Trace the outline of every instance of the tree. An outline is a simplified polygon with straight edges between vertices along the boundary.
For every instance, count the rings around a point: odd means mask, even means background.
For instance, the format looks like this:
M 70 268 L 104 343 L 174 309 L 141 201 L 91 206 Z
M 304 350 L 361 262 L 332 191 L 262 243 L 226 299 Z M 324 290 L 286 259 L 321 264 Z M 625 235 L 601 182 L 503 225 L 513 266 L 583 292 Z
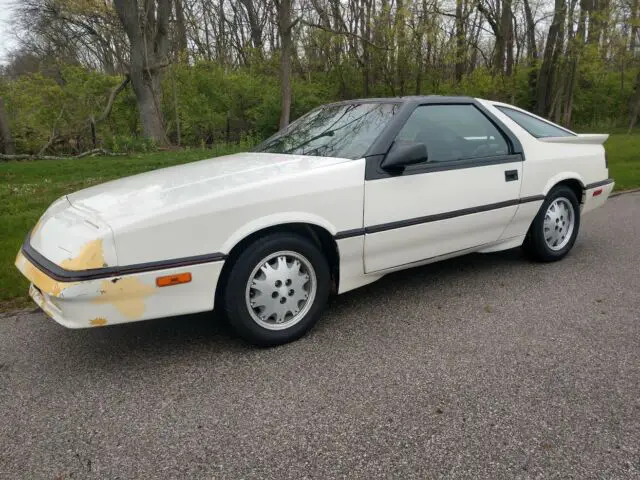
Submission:
M 554 76 L 554 72 L 556 65 L 556 60 L 559 56 L 558 48 L 563 42 L 563 28 L 565 20 L 566 8 L 565 0 L 555 0 L 555 8 L 552 23 L 549 29 L 545 44 L 542 63 L 538 76 L 536 87 L 536 110 L 540 115 L 545 116 L 549 113 L 551 106 L 551 99 Z
M 4 106 L 4 102 L 3 98 L 0 98 L 0 153 L 9 154 L 15 154 L 15 149 L 14 142 L 11 134 L 8 117 Z
M 183 0 L 174 0 L 175 12 L 176 36 L 176 49 L 178 56 L 181 60 L 187 60 L 186 56 L 188 52 L 187 49 L 187 36 L 186 23 L 183 6 Z
M 171 11 L 171 0 L 144 0 L 141 10 L 137 0 L 114 0 L 114 6 L 129 41 L 129 54 L 130 62 L 129 75 L 136 98 L 144 136 L 151 139 L 158 145 L 163 146 L 169 143 L 165 130 L 160 102 L 162 71 L 168 64 L 169 38 L 169 19 Z
M 274 0 L 277 10 L 278 28 L 280 43 L 280 81 L 281 105 L 280 128 L 284 128 L 289 124 L 292 96 L 292 89 L 291 70 L 293 43 L 292 38 L 292 30 L 294 26 L 291 19 L 292 5 L 293 0 Z

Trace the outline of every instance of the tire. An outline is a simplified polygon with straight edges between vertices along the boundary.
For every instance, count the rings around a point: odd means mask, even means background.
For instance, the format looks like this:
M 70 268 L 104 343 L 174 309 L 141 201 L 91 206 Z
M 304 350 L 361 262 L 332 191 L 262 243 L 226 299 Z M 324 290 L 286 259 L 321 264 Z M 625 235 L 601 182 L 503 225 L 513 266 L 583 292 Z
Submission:
M 565 185 L 558 185 L 550 191 L 533 221 L 528 232 L 523 246 L 526 253 L 535 260 L 543 262 L 551 262 L 561 260 L 572 248 L 578 235 L 580 224 L 580 205 L 573 190 Z
M 330 288 L 330 274 L 328 262 L 322 251 L 312 242 L 303 236 L 292 233 L 273 233 L 254 241 L 239 256 L 231 268 L 222 296 L 226 318 L 234 330 L 247 342 L 260 346 L 275 346 L 293 341 L 301 337 L 316 324 L 326 303 Z

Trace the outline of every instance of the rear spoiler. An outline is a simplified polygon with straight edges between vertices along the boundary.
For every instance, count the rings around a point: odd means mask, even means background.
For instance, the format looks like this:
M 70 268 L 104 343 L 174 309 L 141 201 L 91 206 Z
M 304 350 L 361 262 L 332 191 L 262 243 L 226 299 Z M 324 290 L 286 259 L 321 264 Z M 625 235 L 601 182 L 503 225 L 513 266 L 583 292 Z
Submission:
M 609 138 L 609 134 L 578 134 L 574 136 L 548 137 L 538 138 L 538 140 L 547 143 L 558 143 L 581 144 L 592 144 L 599 145 L 603 144 Z

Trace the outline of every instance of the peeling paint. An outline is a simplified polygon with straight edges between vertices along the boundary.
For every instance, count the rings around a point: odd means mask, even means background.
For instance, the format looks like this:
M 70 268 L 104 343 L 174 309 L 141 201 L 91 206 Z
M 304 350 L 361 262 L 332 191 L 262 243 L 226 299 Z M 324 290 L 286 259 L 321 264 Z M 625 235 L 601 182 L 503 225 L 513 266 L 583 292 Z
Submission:
M 92 326 L 102 326 L 107 324 L 107 320 L 106 319 L 101 317 L 96 317 L 98 318 L 91 319 L 88 323 Z
M 68 270 L 76 271 L 89 269 L 106 267 L 107 265 L 104 258 L 103 243 L 103 239 L 98 239 L 86 243 L 75 257 L 65 260 L 60 263 L 60 266 Z
M 104 304 L 109 304 L 113 306 L 124 316 L 130 320 L 138 319 L 143 316 L 145 309 L 145 298 L 154 293 L 155 287 L 144 283 L 135 277 L 123 277 L 116 284 L 109 280 L 102 280 L 100 287 L 101 295 L 92 300 L 93 303 Z
M 39 296 L 39 298 L 36 302 L 42 311 L 49 317 L 53 319 L 54 319 L 54 314 L 53 312 L 45 300 L 42 296 Z
M 77 283 L 71 282 L 67 283 L 59 282 L 51 278 L 32 265 L 24 256 L 20 251 L 16 257 L 15 266 L 23 273 L 26 278 L 43 292 L 49 295 L 57 297 L 66 289 L 76 284 Z

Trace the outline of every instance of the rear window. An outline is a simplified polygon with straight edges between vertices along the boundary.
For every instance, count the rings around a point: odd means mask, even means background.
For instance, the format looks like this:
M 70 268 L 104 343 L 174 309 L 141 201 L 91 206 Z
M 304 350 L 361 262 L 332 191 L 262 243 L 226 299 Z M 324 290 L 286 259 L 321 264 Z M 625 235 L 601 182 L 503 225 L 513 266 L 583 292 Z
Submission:
M 509 117 L 521 127 L 533 136 L 537 138 L 552 137 L 562 137 L 575 136 L 575 134 L 552 123 L 542 120 L 518 110 L 502 106 L 497 106 L 495 107 Z

